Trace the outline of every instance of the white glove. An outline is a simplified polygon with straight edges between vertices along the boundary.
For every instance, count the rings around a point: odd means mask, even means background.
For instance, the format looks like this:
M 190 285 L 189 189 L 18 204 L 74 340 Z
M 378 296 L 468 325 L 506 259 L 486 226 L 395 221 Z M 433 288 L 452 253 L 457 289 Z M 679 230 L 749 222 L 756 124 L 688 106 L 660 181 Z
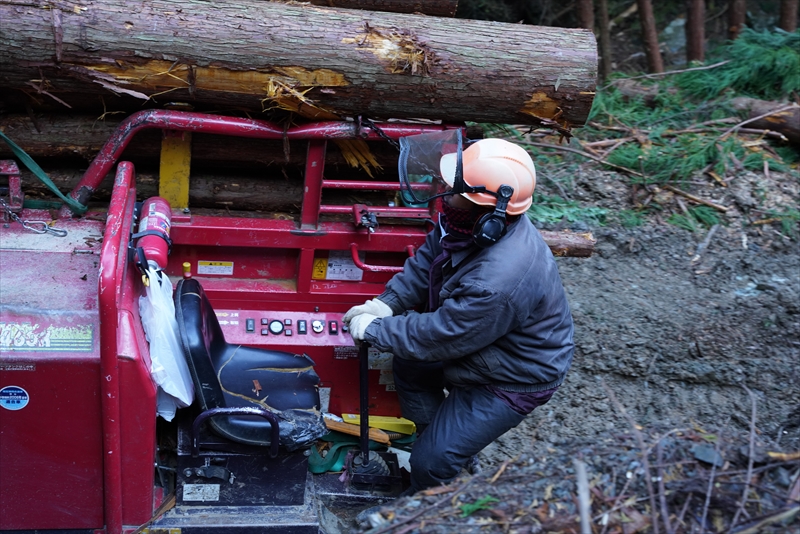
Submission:
M 367 327 L 376 319 L 378 318 L 377 316 L 369 313 L 362 313 L 355 316 L 350 323 L 349 327 L 352 338 L 357 341 L 363 341 Z
M 349 325 L 356 316 L 363 314 L 370 314 L 378 318 L 393 316 L 393 311 L 387 304 L 376 298 L 367 301 L 362 305 L 357 305 L 348 310 L 342 319 L 344 324 Z

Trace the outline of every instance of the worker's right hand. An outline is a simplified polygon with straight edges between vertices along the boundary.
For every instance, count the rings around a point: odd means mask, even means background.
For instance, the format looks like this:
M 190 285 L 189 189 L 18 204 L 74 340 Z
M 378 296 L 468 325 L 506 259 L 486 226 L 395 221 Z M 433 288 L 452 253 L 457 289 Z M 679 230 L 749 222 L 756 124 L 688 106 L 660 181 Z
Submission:
M 349 325 L 353 318 L 359 315 L 367 313 L 376 316 L 377 318 L 381 318 L 393 316 L 393 312 L 389 306 L 375 297 L 374 299 L 366 301 L 364 304 L 355 306 L 348 310 L 342 319 L 344 324 Z

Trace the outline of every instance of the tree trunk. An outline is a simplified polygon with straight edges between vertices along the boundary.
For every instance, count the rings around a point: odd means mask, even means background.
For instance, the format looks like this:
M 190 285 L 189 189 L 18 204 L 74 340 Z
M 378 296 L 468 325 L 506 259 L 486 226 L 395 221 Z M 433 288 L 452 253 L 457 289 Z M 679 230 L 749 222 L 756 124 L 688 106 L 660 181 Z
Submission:
M 728 13 L 728 38 L 735 41 L 745 24 L 746 20 L 746 0 L 729 0 Z
M 705 38 L 705 0 L 689 0 L 687 12 L 686 33 L 686 53 L 688 62 L 695 61 L 704 62 Z
M 598 5 L 598 9 L 600 21 L 599 28 L 599 43 L 601 60 L 600 63 L 600 77 L 604 82 L 610 77 L 612 70 L 612 52 L 610 34 L 610 24 L 608 8 L 608 0 L 599 0 Z
M 594 31 L 595 21 L 593 0 L 578 0 L 576 6 L 577 15 L 579 27 Z
M 664 68 L 659 46 L 657 29 L 653 13 L 652 5 L 650 0 L 637 0 L 637 4 L 640 15 L 640 19 L 642 28 L 642 36 L 644 44 L 648 67 L 650 73 L 660 73 L 664 72 Z
M 310 0 L 311 4 L 329 7 L 403 13 L 418 13 L 431 16 L 450 17 L 454 16 L 457 8 L 458 0 L 416 0 L 412 1 L 404 0 Z
M 87 0 L 79 6 L 59 0 L 0 0 L 0 20 L 14 20 L 14 31 L 0 33 L 0 89 L 14 89 L 68 101 L 68 93 L 123 95 L 143 101 L 209 103 L 220 109 L 239 109 L 256 113 L 273 106 L 316 119 L 364 115 L 371 118 L 417 118 L 555 126 L 567 129 L 585 122 L 593 101 L 597 60 L 594 34 L 582 29 L 553 28 L 294 5 L 248 0 L 218 3 L 190 0 L 177 4 L 171 0 L 154 0 L 134 4 L 121 0 Z
M 788 32 L 793 32 L 797 30 L 798 8 L 798 0 L 781 0 L 780 6 L 779 27 Z

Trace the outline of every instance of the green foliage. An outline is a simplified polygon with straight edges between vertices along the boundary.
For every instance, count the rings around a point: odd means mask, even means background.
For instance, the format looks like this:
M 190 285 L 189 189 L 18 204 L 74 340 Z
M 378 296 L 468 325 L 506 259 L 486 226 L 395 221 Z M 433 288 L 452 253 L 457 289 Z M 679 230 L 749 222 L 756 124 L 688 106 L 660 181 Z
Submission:
M 463 504 L 459 506 L 462 512 L 461 518 L 467 517 L 478 511 L 491 509 L 493 504 L 499 502 L 499 500 L 491 496 L 488 495 L 477 500 L 476 502 Z
M 644 224 L 645 219 L 641 211 L 634 210 L 622 210 L 617 213 L 617 217 L 620 223 L 623 227 L 630 228 L 640 226 Z
M 702 227 L 709 228 L 721 222 L 720 217 L 714 209 L 706 206 L 696 206 L 688 209 L 686 214 L 672 214 L 667 220 L 667 222 L 674 225 L 692 232 L 696 231 Z
M 797 227 L 800 222 L 800 210 L 793 208 L 787 209 L 775 209 L 767 211 L 767 217 L 780 222 L 782 231 L 783 234 L 792 237 L 796 237 L 798 233 Z
M 526 148 L 535 160 L 542 186 L 553 185 L 562 191 L 562 197 L 537 194 L 528 215 L 534 221 L 552 224 L 562 221 L 604 224 L 607 216 L 606 209 L 580 207 L 579 203 L 565 200 L 573 177 L 589 159 L 606 163 L 606 168 L 628 173 L 631 184 L 673 184 L 681 188 L 690 187 L 689 182 L 701 180 L 713 184 L 712 177 L 726 179 L 743 169 L 761 173 L 767 164 L 771 171 L 797 174 L 800 154 L 795 147 L 773 142 L 769 139 L 734 129 L 741 120 L 729 103 L 733 96 L 745 95 L 763 99 L 774 99 L 800 93 L 800 32 L 759 32 L 745 29 L 738 39 L 725 45 L 709 63 L 726 62 L 705 70 L 681 71 L 654 76 L 627 76 L 616 74 L 608 85 L 598 88 L 586 126 L 574 130 L 575 137 L 567 144 L 554 145 L 557 141 L 545 139 L 537 132 L 531 135 L 520 127 L 484 124 L 486 137 L 504 137 Z M 691 231 L 721 223 L 719 213 L 705 205 L 669 216 L 669 222 Z M 610 215 L 624 226 L 635 226 L 642 223 L 648 212 L 626 210 Z M 776 215 L 786 234 L 793 235 L 798 226 L 798 210 L 784 210 Z M 659 209 L 655 202 L 647 209 Z M 648 92 L 647 98 L 635 95 Z
M 558 196 L 549 196 L 538 193 L 534 193 L 533 198 L 533 203 L 527 214 L 530 219 L 535 222 L 554 224 L 565 220 L 569 222 L 583 221 L 598 224 L 604 224 L 607 212 L 605 209 L 596 207 L 583 207 L 577 202 L 564 199 Z
M 745 95 L 768 100 L 774 100 L 784 98 L 800 90 L 800 30 L 790 33 L 778 30 L 773 32 L 759 32 L 745 28 L 737 39 L 723 46 L 718 55 L 729 63 L 713 69 L 681 73 L 676 78 L 676 83 L 690 96 L 701 99 L 713 98 L 730 89 Z

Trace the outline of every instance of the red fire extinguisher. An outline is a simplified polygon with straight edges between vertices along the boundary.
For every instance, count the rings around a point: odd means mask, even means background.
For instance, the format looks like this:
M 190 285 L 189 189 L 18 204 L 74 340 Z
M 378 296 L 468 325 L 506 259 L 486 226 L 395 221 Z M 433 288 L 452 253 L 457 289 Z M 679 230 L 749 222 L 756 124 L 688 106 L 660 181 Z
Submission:
M 171 246 L 170 232 L 171 224 L 171 208 L 169 203 L 163 198 L 156 196 L 148 199 L 143 203 L 140 214 L 140 221 L 138 231 L 133 237 L 135 240 L 136 262 L 140 269 L 148 266 L 152 268 L 165 269 L 168 261 L 168 256 Z

